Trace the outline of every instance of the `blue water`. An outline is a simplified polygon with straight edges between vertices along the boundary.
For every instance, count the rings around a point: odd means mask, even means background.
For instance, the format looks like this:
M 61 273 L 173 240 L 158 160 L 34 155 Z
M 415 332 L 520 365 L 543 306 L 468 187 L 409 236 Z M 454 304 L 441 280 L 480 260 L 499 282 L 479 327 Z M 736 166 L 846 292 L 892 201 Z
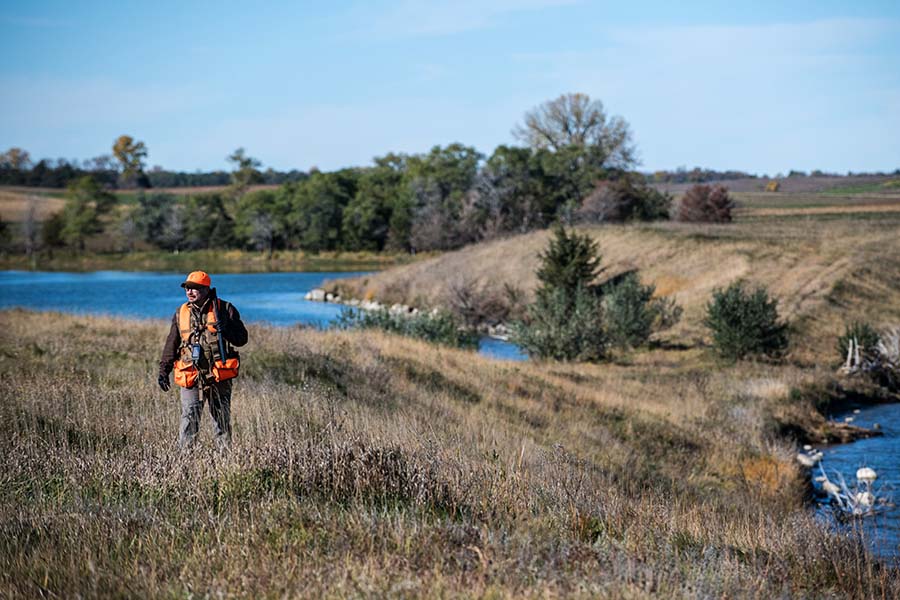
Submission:
M 0 308 L 20 307 L 36 310 L 51 310 L 74 313 L 101 314 L 138 318 L 170 319 L 179 305 L 186 300 L 180 284 L 186 276 L 182 273 L 102 271 L 82 273 L 56 272 L 0 271 Z M 341 313 L 341 305 L 304 300 L 305 293 L 320 286 L 325 280 L 356 276 L 363 273 L 344 272 L 218 274 L 211 281 L 221 297 L 235 304 L 245 322 L 288 326 L 298 324 L 326 327 Z M 481 342 L 479 352 L 484 355 L 507 360 L 522 360 L 526 357 L 515 345 L 485 337 Z
M 853 424 L 868 428 L 879 424 L 884 435 L 861 440 L 848 444 L 830 446 L 821 449 L 824 455 L 822 465 L 826 473 L 832 481 L 837 481 L 840 473 L 851 488 L 856 484 L 855 477 L 857 469 L 864 466 L 874 469 L 879 476 L 872 486 L 876 496 L 892 499 L 894 504 L 873 516 L 856 519 L 845 526 L 861 529 L 868 546 L 883 559 L 900 562 L 900 403 L 861 408 L 858 414 L 839 415 L 838 421 L 849 415 L 854 418 Z M 813 471 L 814 476 L 819 474 L 818 468 Z

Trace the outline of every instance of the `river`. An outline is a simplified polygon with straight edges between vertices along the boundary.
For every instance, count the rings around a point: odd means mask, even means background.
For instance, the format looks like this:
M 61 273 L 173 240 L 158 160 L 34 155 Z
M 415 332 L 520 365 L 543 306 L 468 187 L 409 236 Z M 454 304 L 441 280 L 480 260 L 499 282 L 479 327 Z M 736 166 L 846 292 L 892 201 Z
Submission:
M 74 313 L 101 314 L 137 318 L 170 319 L 177 306 L 185 300 L 180 284 L 184 279 L 184 273 L 103 271 L 79 273 L 61 272 L 0 271 L 0 308 L 22 307 L 37 310 L 51 310 Z M 325 280 L 357 276 L 365 273 L 343 272 L 282 272 L 273 273 L 218 274 L 213 276 L 213 284 L 222 298 L 234 303 L 247 323 L 266 323 L 278 326 L 301 324 L 327 328 L 343 310 L 340 305 L 304 300 L 305 292 L 321 286 Z M 484 355 L 505 360 L 523 360 L 526 356 L 513 344 L 489 338 L 482 338 L 478 352 Z
M 873 486 L 876 497 L 891 499 L 894 505 L 886 508 L 874 515 L 845 521 L 837 520 L 838 526 L 847 530 L 859 529 L 864 536 L 866 544 L 883 560 L 900 562 L 900 404 L 894 403 L 862 408 L 858 412 L 838 416 L 838 421 L 848 416 L 853 416 L 853 424 L 869 428 L 879 425 L 884 435 L 850 443 L 830 446 L 819 449 L 823 452 L 822 466 L 830 479 L 837 482 L 841 474 L 849 487 L 854 487 L 856 470 L 867 465 L 879 475 Z M 829 521 L 833 521 L 830 507 L 823 505 L 819 510 Z M 823 500 L 824 495 L 818 482 L 816 486 Z M 815 468 L 812 475 L 820 475 L 819 469 Z

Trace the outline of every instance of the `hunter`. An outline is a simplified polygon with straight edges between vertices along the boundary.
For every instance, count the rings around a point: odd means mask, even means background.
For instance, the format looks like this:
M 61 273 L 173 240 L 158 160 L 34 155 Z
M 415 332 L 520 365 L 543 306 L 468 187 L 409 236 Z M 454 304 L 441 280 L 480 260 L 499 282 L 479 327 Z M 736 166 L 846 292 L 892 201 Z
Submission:
M 236 308 L 231 304 L 218 298 L 209 275 L 201 270 L 190 273 L 181 285 L 185 290 L 187 301 L 175 312 L 160 360 L 158 383 L 163 392 L 170 390 L 169 374 L 174 371 L 176 384 L 180 386 L 181 412 L 178 445 L 186 449 L 193 444 L 198 433 L 201 413 L 204 401 L 208 403 L 217 447 L 224 450 L 230 445 L 231 437 L 230 407 L 232 392 L 232 379 L 238 375 L 239 353 L 233 348 L 245 345 L 248 340 L 248 333 Z

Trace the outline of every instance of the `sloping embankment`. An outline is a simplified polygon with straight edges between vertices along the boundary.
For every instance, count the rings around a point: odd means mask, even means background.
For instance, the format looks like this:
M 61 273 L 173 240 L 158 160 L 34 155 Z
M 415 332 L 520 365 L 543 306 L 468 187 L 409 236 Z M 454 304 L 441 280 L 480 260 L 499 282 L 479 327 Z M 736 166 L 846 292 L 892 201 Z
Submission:
M 667 335 L 684 343 L 697 343 L 705 334 L 702 324 L 703 313 L 714 289 L 741 278 L 767 286 L 778 299 L 781 315 L 800 327 L 796 332 L 807 337 L 803 352 L 810 359 L 832 356 L 835 336 L 849 320 L 860 316 L 876 323 L 900 322 L 900 213 L 897 218 L 825 220 L 787 219 L 725 225 L 689 225 L 670 223 L 634 226 L 594 226 L 579 229 L 597 240 L 602 254 L 603 278 L 637 268 L 643 281 L 656 285 L 657 295 L 673 297 L 684 309 L 683 321 Z M 530 301 L 537 284 L 538 255 L 546 246 L 551 232 L 541 231 L 470 246 L 427 260 L 362 277 L 331 283 L 344 297 L 373 298 L 386 303 L 398 302 L 422 307 L 446 305 L 453 286 L 468 281 L 476 288 L 507 285 L 519 288 Z

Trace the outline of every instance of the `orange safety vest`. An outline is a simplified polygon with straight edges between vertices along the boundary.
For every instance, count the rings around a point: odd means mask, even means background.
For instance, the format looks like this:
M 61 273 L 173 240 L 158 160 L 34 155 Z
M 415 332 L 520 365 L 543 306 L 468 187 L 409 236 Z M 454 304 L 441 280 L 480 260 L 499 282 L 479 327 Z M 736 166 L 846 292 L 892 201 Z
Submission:
M 190 388 L 194 386 L 199 376 L 199 369 L 192 359 L 188 350 L 191 345 L 190 339 L 193 332 L 191 325 L 191 312 L 189 303 L 185 302 L 179 309 L 178 318 L 178 327 L 182 339 L 181 358 L 175 361 L 174 368 L 174 379 L 176 384 L 185 388 Z M 239 365 L 239 354 L 226 344 L 226 353 L 230 355 L 226 357 L 218 356 L 218 343 L 211 343 L 213 350 L 213 364 L 211 370 L 214 380 L 219 382 L 234 378 L 238 375 Z M 209 336 L 216 337 L 216 325 L 215 311 L 211 302 L 207 308 L 206 323 L 206 330 Z M 221 301 L 216 297 L 217 307 L 221 311 Z

